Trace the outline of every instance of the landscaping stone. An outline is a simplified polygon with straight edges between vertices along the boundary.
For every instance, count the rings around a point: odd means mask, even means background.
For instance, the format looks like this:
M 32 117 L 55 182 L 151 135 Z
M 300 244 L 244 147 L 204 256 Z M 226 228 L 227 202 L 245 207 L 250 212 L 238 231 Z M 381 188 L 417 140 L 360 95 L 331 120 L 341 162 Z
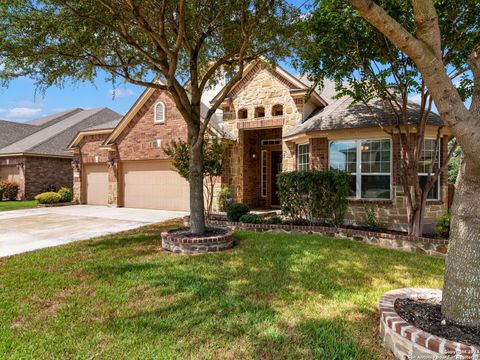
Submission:
M 216 252 L 228 249 L 234 246 L 235 242 L 233 235 L 233 230 L 226 228 L 212 228 L 208 229 L 206 234 L 198 236 L 193 235 L 183 230 L 188 228 L 180 228 L 161 233 L 162 241 L 162 248 L 168 251 L 181 254 L 190 254 Z
M 429 359 L 442 359 L 453 358 L 465 360 L 480 360 L 480 347 L 476 346 L 471 346 L 457 342 L 448 340 L 438 336 L 433 335 L 410 324 L 399 316 L 395 309 L 395 303 L 397 299 L 410 298 L 430 298 L 441 300 L 441 290 L 435 289 L 424 289 L 404 288 L 387 292 L 381 298 L 379 303 L 380 317 L 380 334 L 384 346 L 394 354 L 396 358 L 401 360 L 426 358 Z

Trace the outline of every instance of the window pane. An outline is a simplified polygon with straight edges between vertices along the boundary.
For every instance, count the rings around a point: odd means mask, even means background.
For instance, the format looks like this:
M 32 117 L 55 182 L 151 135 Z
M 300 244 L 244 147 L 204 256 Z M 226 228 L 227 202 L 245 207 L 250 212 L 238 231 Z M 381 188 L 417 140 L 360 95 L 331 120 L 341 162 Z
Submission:
M 439 180 L 438 177 L 434 185 L 428 194 L 427 199 L 432 200 L 439 200 Z M 425 186 L 426 186 L 427 176 L 420 176 L 419 179 L 420 185 L 423 190 Z
M 348 196 L 351 197 L 356 197 L 356 175 L 351 175 L 350 182 L 350 186 Z
M 297 170 L 300 171 L 304 171 L 308 170 L 309 156 L 308 151 L 309 153 L 309 148 L 308 144 L 297 145 Z
M 424 139 L 423 151 L 420 158 L 419 162 L 418 173 L 428 173 L 431 164 L 432 164 L 434 156 L 436 156 L 436 162 L 440 167 L 440 162 L 439 153 L 435 154 L 435 145 L 436 139 Z M 433 172 L 437 167 L 438 166 L 433 166 Z
M 362 175 L 362 185 L 361 194 L 362 198 L 371 199 L 390 199 L 390 175 Z
M 329 160 L 330 168 L 333 169 L 352 172 L 356 172 L 356 164 L 357 156 L 356 145 L 356 141 L 332 141 L 330 144 Z
M 362 173 L 382 173 L 389 174 L 390 170 L 391 148 L 389 140 L 364 140 L 361 144 Z

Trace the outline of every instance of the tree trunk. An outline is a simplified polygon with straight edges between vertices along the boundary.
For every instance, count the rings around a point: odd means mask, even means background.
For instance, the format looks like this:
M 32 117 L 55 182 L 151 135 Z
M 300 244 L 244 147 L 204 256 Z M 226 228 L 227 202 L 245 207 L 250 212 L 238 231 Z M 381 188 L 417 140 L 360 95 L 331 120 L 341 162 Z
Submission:
M 426 203 L 426 199 L 422 194 L 422 198 L 419 202 L 419 206 L 415 209 L 408 209 L 408 219 L 409 223 L 408 230 L 408 235 L 412 235 L 418 237 L 423 236 L 423 230 L 425 213 Z
M 446 262 L 442 306 L 442 313 L 445 318 L 457 324 L 475 326 L 480 326 L 480 167 L 467 158 L 463 158 L 457 180 L 454 200 L 452 211 L 451 227 L 449 245 Z
M 205 230 L 204 195 L 203 190 L 204 190 L 203 173 L 203 138 L 198 139 L 199 133 L 199 129 L 190 127 L 188 129 L 189 151 L 189 177 L 190 199 L 190 232 L 196 234 L 203 234 Z

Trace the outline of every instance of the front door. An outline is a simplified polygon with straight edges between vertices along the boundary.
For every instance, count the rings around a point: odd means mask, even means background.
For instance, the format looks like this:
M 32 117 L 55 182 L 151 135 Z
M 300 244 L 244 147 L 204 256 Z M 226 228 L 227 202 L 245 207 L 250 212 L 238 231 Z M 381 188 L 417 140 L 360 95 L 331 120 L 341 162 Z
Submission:
M 280 202 L 278 196 L 278 190 L 276 178 L 278 173 L 282 172 L 282 151 L 271 151 L 271 165 L 270 167 L 271 171 L 270 182 L 271 206 L 279 206 Z

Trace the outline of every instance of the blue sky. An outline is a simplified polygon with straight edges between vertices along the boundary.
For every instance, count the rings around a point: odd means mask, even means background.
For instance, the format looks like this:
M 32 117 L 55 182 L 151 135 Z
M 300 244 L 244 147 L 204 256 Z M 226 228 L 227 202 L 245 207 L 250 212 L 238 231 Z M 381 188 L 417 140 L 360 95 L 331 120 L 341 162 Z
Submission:
M 0 88 L 0 119 L 21 122 L 27 121 L 68 109 L 78 107 L 87 109 L 101 107 L 108 107 L 122 114 L 126 113 L 144 89 L 135 85 L 119 83 L 115 89 L 115 97 L 112 96 L 113 90 L 112 82 L 105 82 L 105 74 L 100 74 L 94 84 L 88 83 L 67 83 L 64 88 L 51 87 L 46 91 L 45 95 L 35 93 L 35 87 L 33 82 L 27 78 L 18 79 L 10 83 L 8 88 Z M 312 2 L 314 0 L 289 0 L 296 6 L 305 9 L 305 5 Z M 280 65 L 291 71 L 291 67 L 284 63 Z

